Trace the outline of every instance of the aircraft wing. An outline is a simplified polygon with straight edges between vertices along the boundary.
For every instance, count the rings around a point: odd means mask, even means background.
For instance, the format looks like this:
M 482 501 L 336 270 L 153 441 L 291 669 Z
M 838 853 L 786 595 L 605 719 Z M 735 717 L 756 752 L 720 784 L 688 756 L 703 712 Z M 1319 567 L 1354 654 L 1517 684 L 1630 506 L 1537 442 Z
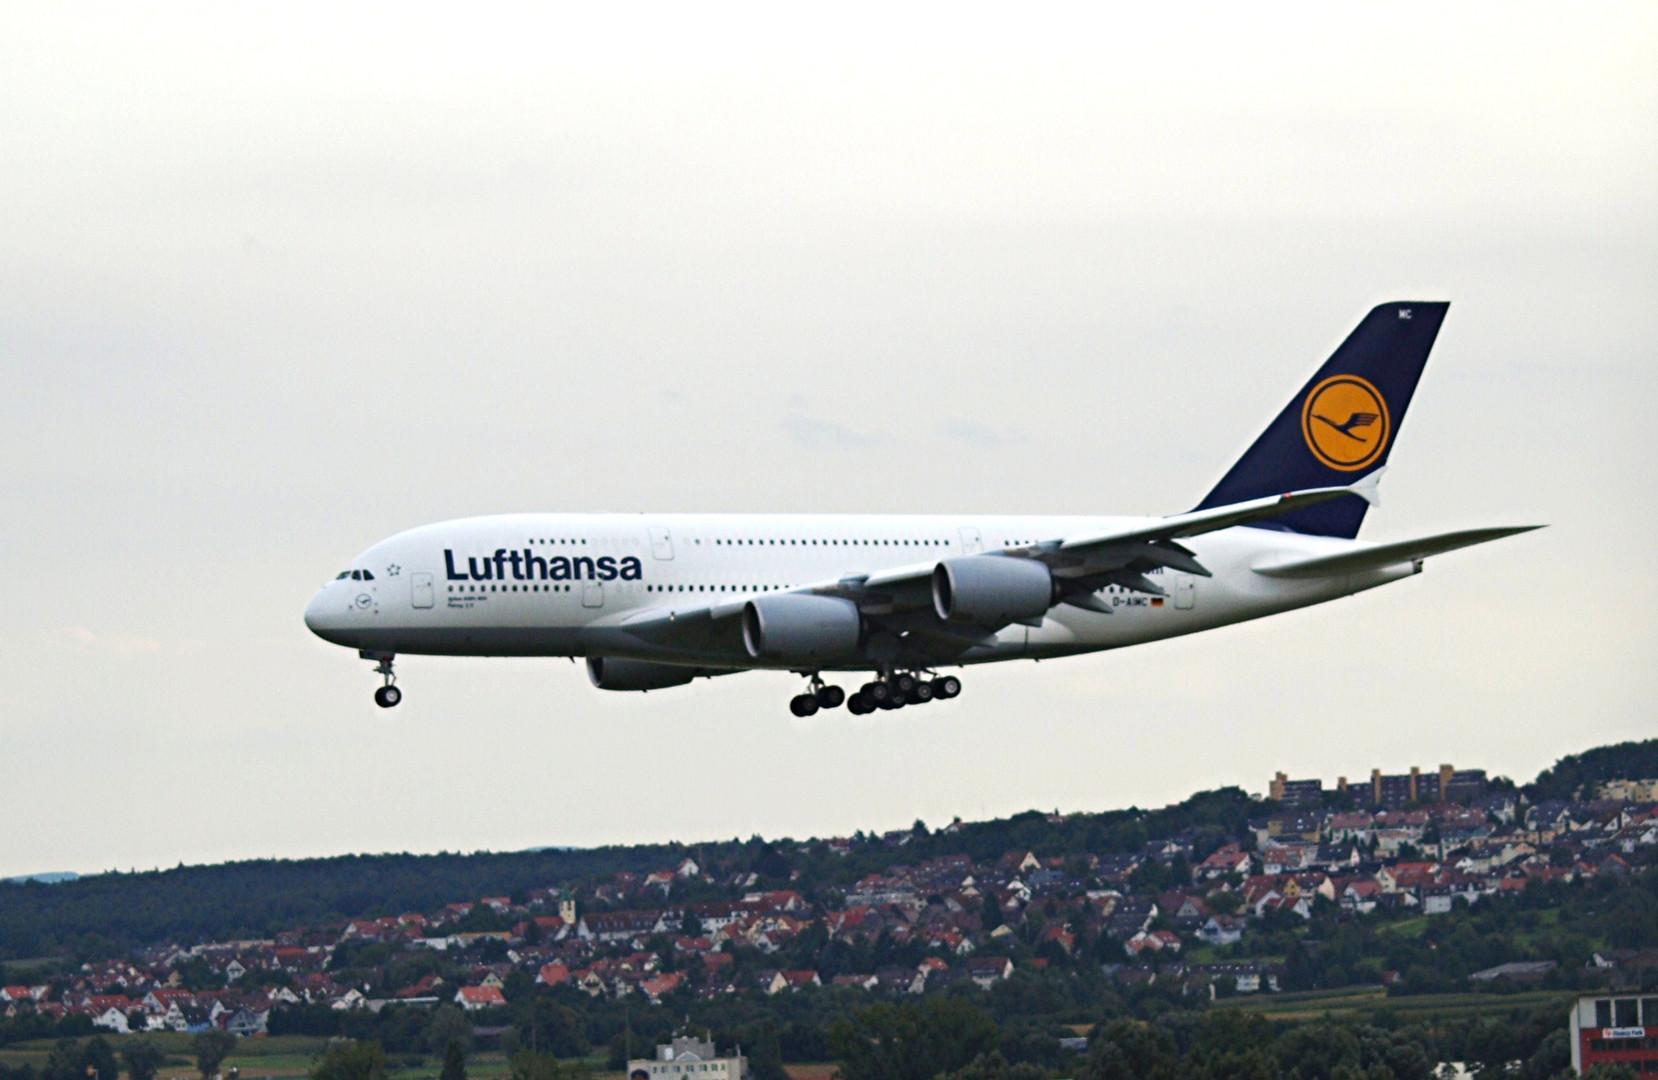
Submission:
M 1107 613 L 1112 609 L 1093 598 L 1098 590 L 1112 584 L 1153 595 L 1164 595 L 1164 590 L 1144 576 L 1151 569 L 1170 568 L 1202 576 L 1212 575 L 1178 539 L 1259 521 L 1343 497 L 1360 497 L 1373 502 L 1380 469 L 1353 485 L 1304 490 L 1157 519 L 1117 530 L 1049 540 L 976 557 L 1005 557 L 1037 560 L 1047 565 L 1061 588 L 1060 602 Z M 883 614 L 931 606 L 931 579 L 937 560 L 803 587 L 802 591 L 845 597 L 857 601 L 867 614 Z
M 1354 485 L 1304 490 L 1147 521 L 1117 530 L 1049 540 L 1012 549 L 958 558 L 1015 558 L 1037 560 L 1048 566 L 1059 588 L 1058 602 L 1110 614 L 1111 610 L 1094 595 L 1108 584 L 1160 596 L 1165 591 L 1145 576 L 1148 571 L 1165 567 L 1209 577 L 1210 573 L 1178 539 L 1260 521 L 1339 498 L 1358 496 L 1374 502 L 1379 469 Z M 896 630 L 915 632 L 955 647 L 965 647 L 993 635 L 996 627 L 944 627 L 932 612 L 932 577 L 938 559 L 802 585 L 789 592 L 844 598 L 857 604 L 861 613 Z M 626 616 L 611 626 L 647 641 L 721 654 L 741 647 L 740 616 L 750 597 L 654 608 Z
M 1522 526 L 1518 527 L 1497 527 L 1459 531 L 1418 539 L 1364 547 L 1332 554 L 1296 559 L 1291 561 L 1256 567 L 1254 572 L 1270 577 L 1301 579 L 1328 577 L 1379 569 L 1534 530 L 1543 526 Z

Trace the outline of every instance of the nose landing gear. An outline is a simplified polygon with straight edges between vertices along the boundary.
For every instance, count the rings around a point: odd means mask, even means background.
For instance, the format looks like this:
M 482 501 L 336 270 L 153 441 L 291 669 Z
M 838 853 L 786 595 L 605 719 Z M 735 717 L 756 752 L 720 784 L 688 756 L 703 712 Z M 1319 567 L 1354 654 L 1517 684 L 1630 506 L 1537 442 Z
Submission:
M 373 654 L 361 651 L 362 658 L 376 660 L 375 673 L 383 676 L 384 684 L 374 692 L 374 701 L 380 708 L 391 708 L 400 703 L 402 695 L 400 690 L 395 684 L 395 677 L 393 666 L 395 656 L 391 654 Z

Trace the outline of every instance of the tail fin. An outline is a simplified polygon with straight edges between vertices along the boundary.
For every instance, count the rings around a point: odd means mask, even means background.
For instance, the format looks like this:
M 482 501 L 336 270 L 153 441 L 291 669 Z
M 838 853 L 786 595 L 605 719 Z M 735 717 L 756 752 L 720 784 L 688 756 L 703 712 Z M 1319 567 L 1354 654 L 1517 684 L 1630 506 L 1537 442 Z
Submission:
M 1196 508 L 1200 510 L 1298 490 L 1347 484 L 1384 466 L 1449 305 L 1443 302 L 1394 302 L 1375 307 Z M 1262 525 L 1303 533 L 1348 538 L 1355 537 L 1370 503 L 1361 499 L 1341 499 L 1290 512 Z

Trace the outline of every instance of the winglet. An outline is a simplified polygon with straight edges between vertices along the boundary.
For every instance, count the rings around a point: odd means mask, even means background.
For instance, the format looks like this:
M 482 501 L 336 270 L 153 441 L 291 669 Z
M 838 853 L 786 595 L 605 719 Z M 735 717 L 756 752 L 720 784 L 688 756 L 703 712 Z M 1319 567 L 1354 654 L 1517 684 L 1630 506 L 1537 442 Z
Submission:
M 1384 466 L 1374 470 L 1363 478 L 1349 486 L 1352 492 L 1362 498 L 1371 506 L 1379 506 L 1379 483 L 1388 466 Z

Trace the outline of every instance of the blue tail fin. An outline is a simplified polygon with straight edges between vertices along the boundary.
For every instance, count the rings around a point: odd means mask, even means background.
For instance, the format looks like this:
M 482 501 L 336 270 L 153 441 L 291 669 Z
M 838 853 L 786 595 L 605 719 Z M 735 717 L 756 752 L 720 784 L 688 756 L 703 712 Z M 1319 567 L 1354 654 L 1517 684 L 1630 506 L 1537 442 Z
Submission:
M 1443 302 L 1394 302 L 1375 307 L 1196 508 L 1204 509 L 1302 489 L 1350 484 L 1385 464 L 1449 305 Z M 1369 503 L 1352 497 L 1319 504 L 1275 518 L 1266 525 L 1308 534 L 1355 538 Z

